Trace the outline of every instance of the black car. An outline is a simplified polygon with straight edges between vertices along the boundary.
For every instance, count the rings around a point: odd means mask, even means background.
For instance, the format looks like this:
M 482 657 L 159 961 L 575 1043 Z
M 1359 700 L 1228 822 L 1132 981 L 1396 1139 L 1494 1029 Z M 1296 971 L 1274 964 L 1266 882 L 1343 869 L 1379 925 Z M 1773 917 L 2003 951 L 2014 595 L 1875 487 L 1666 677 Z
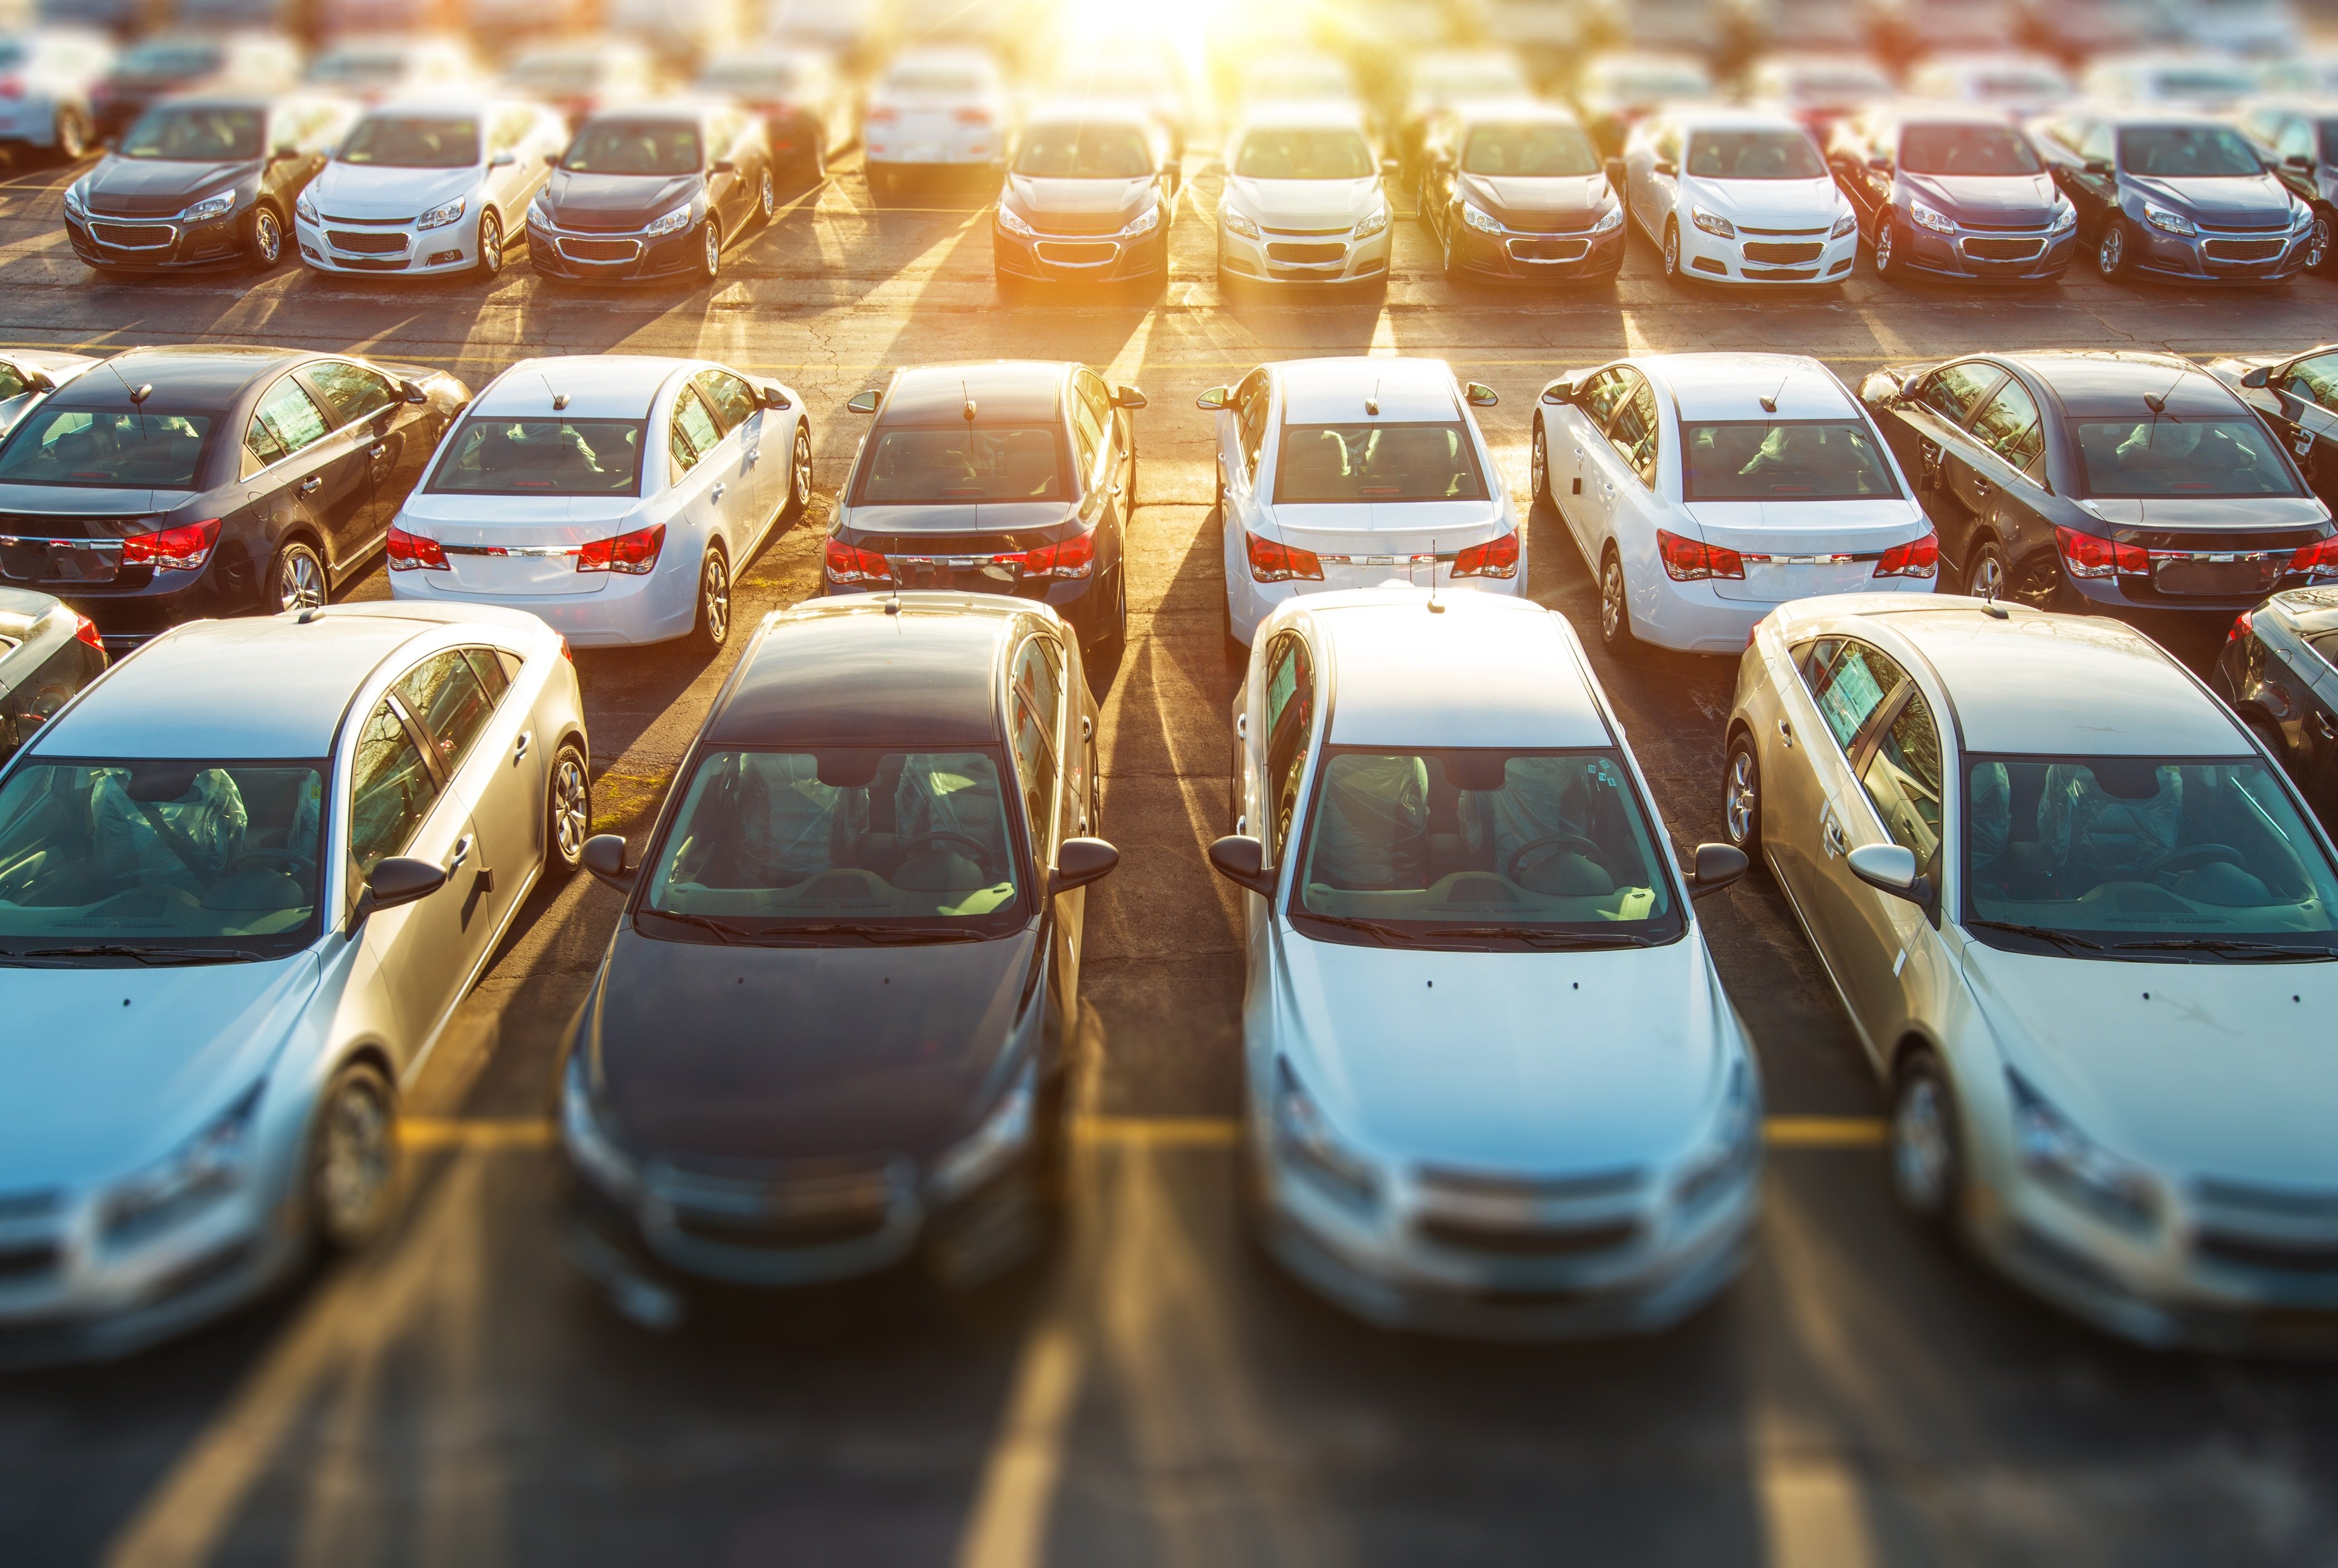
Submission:
M 530 264 L 539 274 L 563 279 L 629 281 L 683 277 L 712 283 L 719 275 L 723 250 L 775 211 L 776 191 L 771 152 L 762 120 L 741 109 L 718 104 L 607 110 L 584 121 L 526 213 Z
M 2309 101 L 2297 103 L 2270 102 L 2251 106 L 2237 117 L 2236 123 L 2276 176 L 2313 212 L 2306 268 L 2326 273 L 2338 270 L 2338 250 L 2333 250 L 2338 221 L 2333 204 L 2338 202 L 2338 116 L 2323 103 Z
M 426 368 L 289 349 L 192 346 L 130 349 L 51 394 L 0 443 L 0 581 L 56 594 L 98 623 L 109 649 L 133 645 L 189 619 L 314 607 L 382 546 L 390 522 L 447 427 L 470 397 L 462 382 Z
M 733 97 L 763 120 L 772 162 L 800 183 L 825 177 L 829 157 L 844 151 L 855 138 L 855 104 L 850 83 L 828 54 L 813 50 L 766 44 L 735 50 L 709 60 L 697 81 L 697 90 L 712 95 Z
M 66 190 L 64 204 L 67 235 L 78 259 L 99 270 L 161 270 L 238 264 L 270 270 L 283 257 L 294 202 L 328 162 L 330 150 L 356 115 L 355 106 L 325 97 L 237 95 L 176 99 L 148 110 L 98 164 Z
M 1625 211 L 1597 148 L 1571 113 L 1554 107 L 1518 103 L 1453 111 L 1433 121 L 1422 148 L 1419 215 L 1439 245 L 1446 277 L 1473 276 L 1547 282 L 1612 279 L 1623 265 L 1626 243 Z
M 1984 110 L 1904 111 L 1884 108 L 1860 114 L 1836 127 L 1827 150 L 1830 169 L 1856 210 L 1879 276 L 1891 279 L 1911 272 L 1992 280 L 2048 280 L 2065 272 L 2078 251 L 2076 210 L 2058 191 L 2045 162 L 2025 132 Z
M 2210 362 L 2209 370 L 2262 417 L 2287 447 L 2312 490 L 2326 504 L 2338 510 L 2338 345 L 2323 345 L 2296 356 L 2230 358 Z
M 1134 387 L 1112 388 L 1085 366 L 1037 361 L 1002 361 L 971 365 L 920 367 L 897 371 L 886 390 L 858 393 L 846 407 L 877 417 L 841 491 L 826 545 L 823 593 L 830 594 L 884 593 L 923 588 L 1009 593 L 1046 602 L 1074 625 L 1090 646 L 1120 642 L 1126 627 L 1125 531 L 1136 500 L 1136 452 L 1130 413 L 1147 402 Z
M 2148 276 L 2200 283 L 2261 284 L 2291 278 L 2314 260 L 2313 210 L 2294 196 L 2244 135 L 2218 119 L 2167 109 L 2097 109 L 2081 106 L 2040 122 L 2036 141 L 2058 183 L 2077 209 L 2078 230 L 2098 274 L 2107 279 Z
M 1142 108 L 1083 105 L 1036 115 L 1023 127 L 994 211 L 993 239 L 995 277 L 1090 283 L 1148 279 L 1165 283 L 1169 269 L 1169 239 L 1179 177 L 1165 129 Z
M 629 897 L 574 1029 L 563 1083 L 563 1139 L 572 1176 L 573 1254 L 625 1304 L 670 1318 L 690 1277 L 768 1287 L 820 1284 L 921 1260 L 950 1285 L 973 1285 L 1019 1260 L 1045 1233 L 1034 1221 L 1056 1171 L 1087 885 L 1110 872 L 1118 857 L 1099 838 L 1093 705 L 1070 629 L 1046 607 L 1003 596 L 906 593 L 892 601 L 809 602 L 766 619 L 714 703 L 633 870 L 620 837 L 589 839 L 584 864 Z
M 2299 589 L 2277 594 L 2237 619 L 2210 677 L 2210 684 L 2293 776 L 2327 827 L 2338 829 L 2338 588 Z
M 1917 489 L 1940 538 L 1944 589 L 2016 600 L 2038 608 L 2098 612 L 2167 631 L 2216 632 L 2271 591 L 2313 583 L 2333 558 L 2332 511 L 2308 491 L 2290 456 L 2250 409 L 2214 376 L 2185 360 L 2156 354 L 2087 350 L 1971 357 L 1942 365 L 1892 368 L 1867 377 L 1860 394 Z
M 111 71 L 91 86 L 90 104 L 93 126 L 102 139 L 117 136 L 157 103 L 175 95 L 216 89 L 264 93 L 293 85 L 299 76 L 300 51 L 289 40 L 253 34 L 215 34 L 180 33 L 148 37 L 118 54 Z
M 2019 0 L 2018 38 L 2030 48 L 2075 66 L 2095 56 L 2131 53 L 2175 41 L 2179 31 L 2170 7 L 2159 0 Z
M 0 764 L 4 762 L 72 697 L 106 668 L 107 659 L 93 622 L 52 596 L 23 589 L 0 587 Z

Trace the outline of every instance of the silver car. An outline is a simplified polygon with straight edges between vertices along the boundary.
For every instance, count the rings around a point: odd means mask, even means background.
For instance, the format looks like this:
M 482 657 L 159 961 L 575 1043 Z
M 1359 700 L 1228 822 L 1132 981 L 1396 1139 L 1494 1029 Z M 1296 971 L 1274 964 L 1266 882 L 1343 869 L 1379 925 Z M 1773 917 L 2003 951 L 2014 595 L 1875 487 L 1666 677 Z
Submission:
M 23 1362 L 120 1354 L 227 1309 L 280 1280 L 316 1247 L 353 1248 L 381 1229 L 395 1206 L 398 1100 L 539 877 L 577 865 L 591 811 L 577 678 L 558 636 L 525 613 L 368 604 L 182 626 L 145 645 L 84 690 L 0 771 L 0 963 L 11 1044 L 0 1059 L 0 1359 Z
M 2114 1332 L 2153 1345 L 2338 1346 L 2338 1060 L 2326 1047 L 2338 998 L 2338 858 L 2281 769 L 2197 679 L 2140 634 L 2120 623 L 1959 598 L 1871 596 L 1793 602 L 1763 622 L 1744 657 L 1727 739 L 1726 814 L 1731 838 L 1769 863 L 1891 1094 L 1890 1166 L 1895 1195 L 1916 1217 L 1950 1228 L 2023 1284 Z
M 1361 1317 L 1384 1326 L 1516 1340 L 1653 1331 L 1677 1322 L 1724 1289 L 1744 1265 L 1755 1211 L 1761 1157 L 1758 1074 L 1740 1022 L 1720 986 L 1691 900 L 1741 876 L 1746 858 L 1728 846 L 1704 845 L 1684 878 L 1617 723 L 1564 618 L 1528 601 L 1380 588 L 1288 601 L 1262 622 L 1233 714 L 1237 760 L 1233 833 L 1212 847 L 1213 865 L 1246 891 L 1245 1146 L 1254 1215 L 1268 1247 L 1291 1271 Z

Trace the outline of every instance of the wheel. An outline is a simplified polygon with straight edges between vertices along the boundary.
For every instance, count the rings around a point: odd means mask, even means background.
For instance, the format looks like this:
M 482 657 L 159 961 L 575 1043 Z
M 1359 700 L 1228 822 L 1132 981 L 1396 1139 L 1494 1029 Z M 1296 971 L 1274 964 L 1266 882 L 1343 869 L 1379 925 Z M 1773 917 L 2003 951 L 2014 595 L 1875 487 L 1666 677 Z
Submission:
M 2104 279 L 2115 281 L 2126 277 L 2130 259 L 2127 222 L 2124 218 L 2114 216 L 2106 224 L 2097 240 L 2095 259 L 2097 272 Z
M 1894 258 L 1896 221 L 1891 210 L 1886 208 L 1879 215 L 1872 252 L 1873 266 L 1877 278 L 1896 280 L 1898 275 L 1894 270 Z
M 478 254 L 475 268 L 476 274 L 483 279 L 493 280 L 500 275 L 505 266 L 504 237 L 499 220 L 495 211 L 490 210 L 481 214 L 476 239 Z
M 394 1212 L 398 1173 L 397 1108 L 388 1081 L 369 1063 L 352 1063 L 335 1075 L 320 1098 L 310 1132 L 306 1190 L 310 1229 L 316 1240 L 331 1251 L 349 1251 L 362 1247 L 380 1233 Z
M 2333 255 L 2333 228 L 2330 211 L 2317 209 L 2312 223 L 2305 265 L 2308 270 L 2325 273 L 2338 269 L 2333 264 L 2338 261 Z
M 1103 633 L 1097 643 L 1100 650 L 1117 652 L 1125 648 L 1127 637 L 1128 609 L 1125 590 L 1125 556 L 1114 571 L 1114 600 Z
M 85 114 L 80 109 L 68 106 L 59 111 L 55 122 L 54 150 L 57 160 L 63 162 L 75 162 L 86 156 L 89 147 L 90 127 Z
M 2060 608 L 2065 600 L 2065 585 L 2061 567 L 2052 549 L 2041 550 L 2009 568 L 2006 598 L 2036 610 L 2051 611 Z
M 1618 552 L 1611 544 L 1603 555 L 1599 581 L 1600 606 L 1600 632 L 1603 643 L 1611 652 L 1623 653 L 1636 645 L 1637 640 L 1632 627 L 1628 602 L 1627 587 Z
M 1455 262 L 1451 224 L 1449 222 L 1445 226 L 1441 247 L 1441 261 L 1443 277 L 1448 283 L 1458 281 L 1459 274 Z
M 1546 431 L 1538 419 L 1534 427 L 1530 460 L 1529 485 L 1529 508 L 1550 500 L 1555 505 L 1555 499 L 1550 494 Z
M 284 248 L 284 235 L 281 220 L 272 208 L 263 204 L 256 208 L 250 220 L 247 249 L 248 260 L 255 270 L 266 271 L 273 269 L 281 259 Z
M 1895 1077 L 1888 1138 L 1891 1181 L 1894 1200 L 1908 1215 L 1928 1226 L 1944 1228 L 1952 1221 L 1960 1204 L 1963 1177 L 1959 1119 L 1954 1095 L 1935 1056 L 1920 1049 L 1909 1054 Z
M 1682 279 L 1679 231 L 1676 220 L 1667 219 L 1662 244 L 1662 268 L 1664 276 L 1668 282 L 1679 283 Z
M 317 553 L 307 542 L 289 541 L 278 551 L 270 573 L 270 607 L 275 613 L 321 608 L 329 599 L 329 583 L 325 567 Z
M 702 253 L 698 266 L 702 281 L 711 285 L 718 279 L 721 269 L 722 239 L 719 222 L 710 216 L 702 228 Z
M 549 881 L 567 879 L 581 865 L 582 848 L 592 830 L 591 788 L 587 760 L 583 751 L 573 742 L 563 743 L 555 758 L 547 787 L 544 876 Z
M 784 519 L 791 520 L 801 517 L 808 508 L 812 486 L 811 449 L 807 427 L 799 420 L 791 452 L 788 496 L 782 514 Z
M 759 193 L 759 217 L 761 222 L 767 225 L 773 220 L 777 206 L 776 193 L 773 177 L 770 168 L 766 166 L 761 172 Z
M 2286 772 L 2292 769 L 2292 760 L 2287 743 L 2280 729 L 2269 720 L 2254 714 L 2244 716 L 2245 725 Z
M 2007 568 L 2001 545 L 1993 538 L 1984 538 L 1979 542 L 1966 574 L 1966 593 L 1971 597 L 1992 600 L 2004 599 L 2007 595 Z
M 710 546 L 703 559 L 698 593 L 696 617 L 691 638 L 702 652 L 712 656 L 726 643 L 731 617 L 731 581 L 726 561 L 720 548 Z
M 1751 735 L 1741 733 L 1733 738 L 1728 750 L 1724 780 L 1724 828 L 1730 843 L 1744 851 L 1751 861 L 1760 858 L 1760 781 L 1758 759 Z

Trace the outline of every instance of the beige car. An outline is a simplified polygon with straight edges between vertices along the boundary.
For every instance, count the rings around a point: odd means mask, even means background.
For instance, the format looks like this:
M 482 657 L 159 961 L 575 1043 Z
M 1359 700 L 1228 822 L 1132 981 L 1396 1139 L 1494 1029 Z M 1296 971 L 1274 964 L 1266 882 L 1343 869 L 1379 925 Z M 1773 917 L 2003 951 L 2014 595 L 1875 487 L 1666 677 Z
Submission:
M 2338 1345 L 2338 1068 L 2326 1021 L 2338 1007 L 2338 858 L 2282 771 L 2199 680 L 2126 625 L 1947 596 L 1860 595 L 1789 603 L 1762 622 L 1744 656 L 1728 735 L 1726 819 L 1733 842 L 1766 861 L 1812 943 L 1891 1096 L 1890 1164 L 1896 1196 L 1914 1215 L 1950 1226 L 2025 1285 L 2106 1328 L 2146 1344 Z

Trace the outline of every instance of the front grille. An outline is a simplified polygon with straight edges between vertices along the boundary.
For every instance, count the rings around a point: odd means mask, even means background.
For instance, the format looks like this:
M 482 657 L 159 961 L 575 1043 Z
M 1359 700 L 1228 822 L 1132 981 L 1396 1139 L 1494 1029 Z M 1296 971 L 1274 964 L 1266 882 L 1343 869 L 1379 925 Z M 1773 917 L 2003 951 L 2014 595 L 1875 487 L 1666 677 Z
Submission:
M 54 1272 L 59 1265 L 62 1255 L 60 1243 L 53 1238 L 38 1240 L 0 1244 L 0 1282 L 21 1283 Z
M 1439 1215 L 1422 1218 L 1416 1226 L 1422 1240 L 1459 1250 L 1518 1258 L 1558 1258 L 1581 1257 L 1616 1250 L 1630 1244 L 1639 1232 L 1636 1221 L 1628 1219 L 1571 1226 L 1545 1226 L 1527 1224 L 1495 1224 Z
M 2338 1190 L 2323 1190 L 2263 1187 L 2249 1183 L 2204 1178 L 2194 1185 L 2195 1195 L 2204 1206 L 2282 1218 L 2338 1221 Z
M 1739 225 L 1739 231 L 1743 234 L 1768 236 L 1825 236 L 1830 230 L 1825 227 L 1804 229 L 1768 229 Z
M 1613 1197 L 1636 1191 L 1646 1181 L 1645 1172 L 1635 1168 L 1556 1176 L 1527 1176 L 1423 1166 L 1416 1172 L 1423 1195 L 1479 1200 L 1525 1202 Z
M 1508 241 L 1508 254 L 1517 260 L 1554 262 L 1577 260 L 1588 253 L 1589 242 L 1582 240 L 1540 239 L 1512 239 Z
M 2249 1268 L 2290 1273 L 2338 1275 L 2338 1240 L 2315 1241 L 2282 1240 L 2215 1231 L 2203 1231 L 2194 1241 L 2195 1253 L 2205 1259 Z
M 2280 256 L 2285 248 L 2285 241 L 2277 240 L 2210 240 L 2204 242 L 2204 250 L 2210 260 L 2245 262 L 2269 260 Z
M 338 266 L 349 270 L 406 270 L 411 263 L 408 258 L 337 257 L 333 259 Z
M 373 218 L 346 217 L 329 214 L 322 214 L 325 223 L 348 225 L 355 227 L 378 227 L 394 228 L 410 225 L 417 220 L 414 217 L 396 218 Z
M 0 1193 L 0 1222 L 17 1221 L 43 1218 L 56 1212 L 63 1207 L 64 1194 L 56 1189 Z
M 681 1210 L 675 1212 L 675 1228 L 685 1235 L 722 1245 L 752 1248 L 785 1249 L 829 1246 L 866 1239 L 883 1230 L 888 1215 L 882 1208 L 871 1213 L 825 1217 L 725 1215 Z
M 1748 242 L 1743 247 L 1746 260 L 1773 264 L 1794 264 L 1817 260 L 1824 248 L 1822 243 L 1792 243 Z
M 675 1230 L 693 1238 L 727 1246 L 774 1249 L 829 1246 L 865 1239 L 884 1229 L 909 1177 L 905 1164 L 816 1163 L 788 1165 L 764 1176 L 719 1174 L 661 1166 L 650 1175 L 648 1185 L 672 1212 Z
M 1274 237 L 1315 237 L 1339 235 L 1344 236 L 1351 230 L 1346 227 L 1322 228 L 1277 228 L 1269 226 L 1264 229 L 1264 234 Z
M 405 233 L 357 233 L 328 230 L 327 238 L 336 249 L 346 252 L 372 255 L 404 253 L 409 249 L 410 240 Z
M 631 240 L 581 240 L 564 237 L 557 241 L 558 251 L 566 259 L 575 261 L 603 263 L 621 263 L 634 260 L 641 254 L 640 241 Z
M 2045 241 L 2040 239 L 1988 239 L 1966 238 L 1961 242 L 1964 252 L 1969 258 L 1980 260 L 2007 261 L 2033 260 L 2043 252 Z
M 96 221 L 90 225 L 93 236 L 103 243 L 123 249 L 164 249 L 172 243 L 175 236 L 173 227 L 162 224 L 139 225 Z
M 1811 279 L 1817 276 L 1817 270 L 1813 268 L 1800 268 L 1765 270 L 1748 274 L 1749 278 L 1756 278 L 1766 280 L 1795 281 Z
M 1266 246 L 1269 260 L 1290 265 L 1317 265 L 1341 262 L 1346 257 L 1346 247 L 1342 244 L 1302 244 L 1277 242 Z
M 1071 266 L 1095 266 L 1107 264 L 1116 258 L 1119 247 L 1110 242 L 1068 242 L 1042 240 L 1035 248 L 1040 260 L 1050 264 Z

